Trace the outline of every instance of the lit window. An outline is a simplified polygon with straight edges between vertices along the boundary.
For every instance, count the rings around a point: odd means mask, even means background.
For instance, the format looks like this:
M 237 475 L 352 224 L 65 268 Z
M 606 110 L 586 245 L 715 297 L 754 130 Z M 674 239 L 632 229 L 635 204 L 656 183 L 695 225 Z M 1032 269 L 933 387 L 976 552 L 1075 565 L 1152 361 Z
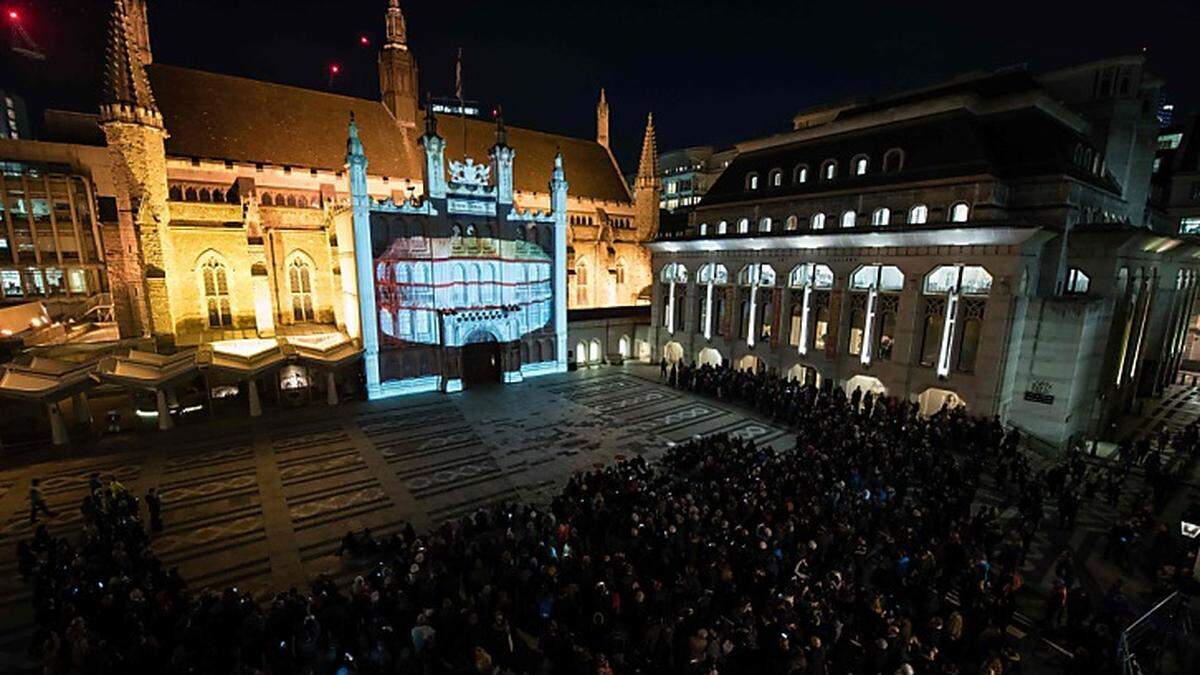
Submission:
M 723 235 L 727 233 L 728 227 L 727 221 L 721 220 L 723 221 L 719 221 L 717 228 L 717 235 Z
M 737 225 L 737 229 L 738 233 L 748 233 L 749 229 L 749 221 L 747 218 L 743 218 L 738 221 Z
M 1163 150 L 1172 150 L 1176 149 L 1181 145 L 1183 134 L 1181 133 L 1173 133 L 1158 136 L 1158 149 Z
M 1069 295 L 1084 295 L 1088 293 L 1090 286 L 1090 278 L 1081 270 L 1077 268 L 1069 268 L 1064 290 L 1064 294 Z
M 771 231 L 772 227 L 772 221 L 770 217 L 765 217 L 760 220 L 759 227 L 759 232 L 767 233 Z
M 746 189 L 750 190 L 754 190 L 758 188 L 758 183 L 759 179 L 758 174 L 754 173 L 749 173 L 746 178 Z
M 1160 171 L 1162 159 L 1161 157 L 1155 157 L 1153 161 L 1152 173 L 1157 173 Z
M 204 296 L 204 306 L 207 316 L 209 328 L 232 327 L 232 316 L 226 266 L 215 257 L 210 257 L 201 267 L 201 280 Z
M 1181 218 L 1180 223 L 1180 233 L 1185 234 L 1193 234 L 1200 233 L 1200 216 L 1190 216 Z
M 807 165 L 797 165 L 793 171 L 793 183 L 800 184 L 807 182 L 807 175 L 808 169 Z
M 853 162 L 855 176 L 861 176 L 867 174 L 868 160 L 865 156 L 859 156 Z
M 312 281 L 311 266 L 297 254 L 289 267 L 289 287 L 293 308 L 293 317 L 296 322 L 310 322 L 315 319 L 312 290 Z
M 856 224 L 856 214 L 852 209 L 843 213 L 841 217 L 841 227 L 846 228 L 853 228 Z
M 706 236 L 707 234 L 707 223 L 701 223 L 700 225 L 699 232 L 700 236 Z
M 793 215 L 789 215 L 785 222 L 785 230 L 790 231 L 795 231 L 798 227 L 798 220 L 797 216 Z
M 890 220 L 890 210 L 884 206 L 875 210 L 872 214 L 872 225 L 877 226 L 884 226 L 889 224 Z
M 831 180 L 836 177 L 837 165 L 836 161 L 832 160 L 827 160 L 822 167 L 822 177 L 826 180 Z
M 910 207 L 908 222 L 911 224 L 922 224 L 927 222 L 928 214 L 928 207 L 923 204 L 918 204 Z
M 969 207 L 965 202 L 960 202 L 953 205 L 950 210 L 950 222 L 967 222 L 969 215 Z
M 769 175 L 769 185 L 772 187 L 778 187 L 782 185 L 782 171 L 779 169 L 773 169 Z
M 816 213 L 811 218 L 811 229 L 816 230 L 824 229 L 826 217 L 824 213 Z

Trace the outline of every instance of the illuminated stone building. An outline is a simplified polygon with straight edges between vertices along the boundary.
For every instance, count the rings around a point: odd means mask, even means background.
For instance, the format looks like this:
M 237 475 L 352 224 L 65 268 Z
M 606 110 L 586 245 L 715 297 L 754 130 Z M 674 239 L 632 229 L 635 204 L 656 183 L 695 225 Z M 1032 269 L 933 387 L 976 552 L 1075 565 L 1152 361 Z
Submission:
M 681 228 L 663 230 L 652 247 L 656 279 L 653 308 L 655 358 L 768 369 L 804 381 L 881 391 L 919 402 L 926 412 L 961 403 L 977 413 L 995 414 L 1053 443 L 1100 432 L 1139 397 L 1157 392 L 1179 365 L 1188 317 L 1193 314 L 1198 273 L 1196 244 L 1143 226 L 1155 134 L 1141 133 L 1153 123 L 1154 81 L 1127 59 L 1115 70 L 1107 62 L 1037 78 L 1019 69 L 961 78 L 943 85 L 867 103 L 825 107 L 796 116 L 793 131 L 738 144 L 736 157 Z M 1085 104 L 1062 103 L 1072 95 Z
M 333 331 L 359 338 L 356 297 L 346 271 L 355 259 L 354 240 L 343 232 L 352 218 L 342 134 L 348 114 L 354 113 L 359 136 L 372 155 L 365 188 L 373 199 L 405 203 L 429 194 L 423 175 L 417 64 L 407 44 L 407 27 L 397 1 L 390 1 L 386 16 L 387 38 L 379 57 L 381 100 L 368 100 L 153 63 L 144 0 L 116 0 L 111 20 L 101 121 L 120 186 L 118 208 L 123 232 L 137 242 L 117 264 L 138 269 L 137 282 L 114 288 L 114 302 L 128 332 L 150 334 L 177 345 Z M 545 176 L 559 152 L 573 183 L 566 207 L 568 295 L 572 307 L 633 304 L 650 283 L 649 255 L 641 243 L 653 234 L 654 220 L 639 210 L 608 148 L 608 107 L 603 95 L 597 110 L 597 140 L 587 140 L 509 127 L 508 143 L 519 158 L 512 176 L 513 205 L 521 211 L 550 210 L 552 197 Z M 492 123 L 478 119 L 444 116 L 446 158 L 485 157 L 493 141 Z M 642 201 L 658 200 L 650 184 Z

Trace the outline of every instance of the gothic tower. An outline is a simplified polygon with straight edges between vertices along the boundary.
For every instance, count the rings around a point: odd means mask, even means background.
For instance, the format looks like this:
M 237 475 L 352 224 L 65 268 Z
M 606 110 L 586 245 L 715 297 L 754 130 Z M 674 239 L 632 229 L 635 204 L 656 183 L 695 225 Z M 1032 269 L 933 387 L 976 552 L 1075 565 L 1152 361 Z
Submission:
M 115 0 L 109 22 L 100 122 L 113 164 L 114 176 L 118 185 L 119 236 L 123 260 L 118 261 L 117 283 L 112 285 L 117 312 L 127 311 L 135 331 L 169 338 L 174 331 L 167 288 L 164 249 L 169 220 L 165 152 L 166 131 L 144 68 L 150 61 L 145 0 Z
M 406 22 L 397 0 L 390 0 L 386 16 L 386 41 L 379 57 L 379 67 L 380 89 L 383 103 L 402 125 L 415 128 L 419 119 L 418 110 L 418 74 L 417 65 L 414 57 L 408 48 Z
M 605 94 L 604 88 L 601 88 L 599 101 L 597 105 L 596 115 L 597 137 L 597 143 L 606 148 L 609 148 L 609 106 Z
M 659 207 L 662 187 L 658 169 L 658 158 L 652 112 L 648 116 L 638 171 L 634 186 L 635 220 L 640 240 L 645 241 L 656 237 L 659 227 Z

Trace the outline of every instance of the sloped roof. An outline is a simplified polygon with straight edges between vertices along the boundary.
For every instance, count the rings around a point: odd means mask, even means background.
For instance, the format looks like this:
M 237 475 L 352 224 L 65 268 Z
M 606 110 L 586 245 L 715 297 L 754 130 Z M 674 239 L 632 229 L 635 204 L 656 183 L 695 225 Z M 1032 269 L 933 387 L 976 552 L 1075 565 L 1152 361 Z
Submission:
M 401 127 L 381 102 L 156 63 L 146 68 L 168 132 L 167 151 L 169 155 L 335 170 L 342 169 L 346 152 L 346 132 L 350 111 L 354 112 L 372 175 L 420 180 L 423 169 L 423 153 L 417 141 L 423 130 Z M 562 149 L 571 195 L 609 201 L 632 201 L 623 180 L 605 149 L 596 142 L 509 126 L 507 143 L 515 149 L 514 188 L 527 192 L 547 192 L 556 150 Z M 464 156 L 464 127 L 469 155 L 483 161 L 494 142 L 494 124 L 483 120 L 442 117 L 438 130 L 447 140 L 447 159 Z
M 1037 108 L 1027 109 L 982 116 L 960 110 L 740 153 L 705 195 L 704 205 L 756 200 L 781 195 L 815 195 L 823 192 L 988 173 L 1005 179 L 1063 173 L 1119 194 L 1119 188 L 1110 178 L 1096 176 L 1071 161 L 1077 144 L 1087 144 L 1086 138 Z M 883 174 L 880 164 L 885 153 L 893 147 L 904 150 L 903 171 Z M 871 165 L 866 176 L 851 176 L 850 160 L 861 153 L 869 157 Z M 832 180 L 819 179 L 820 166 L 827 158 L 838 161 L 837 176 Z M 802 164 L 808 167 L 808 181 L 796 185 L 792 180 L 793 168 Z M 750 191 L 745 188 L 745 176 L 752 171 L 760 174 L 760 189 Z M 782 186 L 767 186 L 768 172 L 777 168 L 783 171 Z

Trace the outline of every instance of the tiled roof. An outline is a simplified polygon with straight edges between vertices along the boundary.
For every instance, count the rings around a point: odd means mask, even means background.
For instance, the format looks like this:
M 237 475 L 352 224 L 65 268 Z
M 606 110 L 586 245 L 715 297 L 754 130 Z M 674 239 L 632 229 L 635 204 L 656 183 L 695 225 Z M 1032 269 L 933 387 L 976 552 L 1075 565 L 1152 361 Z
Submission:
M 342 168 L 346 151 L 346 132 L 350 111 L 354 112 L 369 162 L 370 174 L 420 180 L 424 160 L 418 139 L 423 130 L 405 128 L 398 124 L 381 102 L 161 64 L 148 66 L 150 80 L 168 132 L 167 149 L 169 155 L 335 170 Z M 547 192 L 556 150 L 561 149 L 572 196 L 623 202 L 632 201 L 622 179 L 606 150 L 596 142 L 509 126 L 507 143 L 517 151 L 513 169 L 515 189 L 526 192 Z M 466 143 L 472 157 L 483 161 L 494 142 L 494 127 L 490 122 L 473 119 L 444 118 L 438 129 L 447 141 L 447 159 L 463 156 L 463 130 L 466 126 Z

